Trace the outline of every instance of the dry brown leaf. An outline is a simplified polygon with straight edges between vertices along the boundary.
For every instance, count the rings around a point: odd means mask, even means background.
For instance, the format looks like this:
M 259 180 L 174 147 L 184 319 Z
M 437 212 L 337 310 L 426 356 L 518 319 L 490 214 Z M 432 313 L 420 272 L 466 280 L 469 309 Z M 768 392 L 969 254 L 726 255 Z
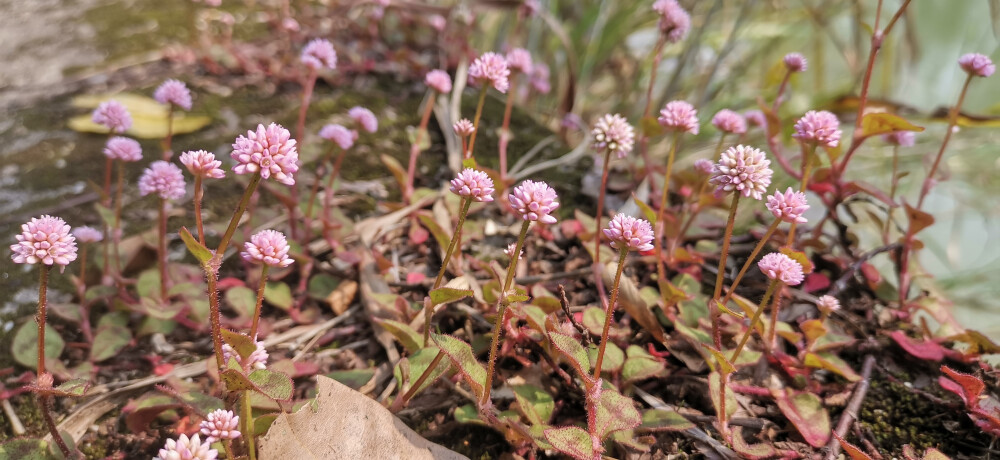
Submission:
M 325 299 L 332 309 L 338 316 L 344 313 L 349 307 L 356 295 L 358 288 L 358 283 L 352 280 L 345 280 L 338 285 Z
M 307 404 L 294 414 L 280 414 L 266 434 L 260 441 L 260 458 L 264 460 L 270 459 L 325 460 L 348 459 L 423 459 L 458 460 L 466 457 L 424 439 L 375 401 L 330 378 L 317 376 L 318 390 L 315 405 Z
M 374 298 L 374 294 L 391 292 L 387 283 L 377 274 L 373 255 L 367 250 L 358 251 L 362 259 L 359 265 L 360 288 L 363 307 L 367 318 L 376 318 L 391 319 L 395 321 L 405 321 L 397 311 L 386 308 L 381 302 Z M 372 327 L 376 339 L 385 349 L 390 362 L 395 363 L 401 359 L 392 334 L 380 327 Z
M 627 313 L 649 332 L 651 333 L 654 339 L 661 343 L 666 342 L 666 337 L 663 329 L 658 320 L 640 294 L 639 290 L 631 279 L 623 276 L 620 280 L 619 289 L 618 304 L 622 306 Z M 617 267 L 614 262 L 605 265 L 602 275 L 605 285 L 610 290 L 612 286 L 613 280 Z

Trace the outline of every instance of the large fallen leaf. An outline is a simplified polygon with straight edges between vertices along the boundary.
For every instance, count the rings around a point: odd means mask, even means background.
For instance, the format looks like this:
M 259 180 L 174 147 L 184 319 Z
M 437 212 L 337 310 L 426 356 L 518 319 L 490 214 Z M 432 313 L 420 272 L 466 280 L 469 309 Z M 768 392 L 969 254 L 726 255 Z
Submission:
M 468 458 L 424 439 L 375 401 L 330 378 L 317 376 L 317 396 L 315 405 L 307 404 L 294 414 L 279 414 L 268 432 L 260 441 L 260 458 L 264 460 L 293 458 L 299 460 L 322 459 L 326 460 L 345 459 L 465 459 Z
M 167 107 L 148 97 L 131 94 L 114 94 L 112 95 L 86 95 L 75 98 L 72 103 L 74 107 L 90 109 L 96 108 L 100 103 L 113 99 L 119 102 L 127 108 L 133 119 L 133 125 L 125 134 L 135 137 L 145 139 L 161 139 L 166 137 L 168 129 L 168 111 Z M 184 134 L 198 131 L 211 123 L 211 117 L 190 115 L 178 110 L 174 112 L 174 116 L 172 129 L 174 134 Z M 106 134 L 108 129 L 91 121 L 91 114 L 88 113 L 71 118 L 68 124 L 70 128 L 76 131 Z
M 811 445 L 818 448 L 826 445 L 831 435 L 831 426 L 828 412 L 823 406 L 819 397 L 809 392 L 798 392 L 786 389 L 772 389 L 771 393 L 781 411 L 796 428 L 806 441 Z

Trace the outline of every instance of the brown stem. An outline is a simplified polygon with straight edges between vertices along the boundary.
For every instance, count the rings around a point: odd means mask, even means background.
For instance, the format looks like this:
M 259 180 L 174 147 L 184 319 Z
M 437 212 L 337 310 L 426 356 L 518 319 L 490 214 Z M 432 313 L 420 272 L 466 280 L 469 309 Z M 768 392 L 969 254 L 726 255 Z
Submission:
M 170 103 L 168 109 L 167 126 L 167 133 L 164 142 L 163 161 L 169 161 L 172 155 L 172 143 L 174 111 L 175 107 L 173 103 Z
M 459 217 L 458 223 L 442 261 L 441 267 L 433 285 L 432 290 L 439 288 L 443 280 L 448 265 L 461 237 L 462 228 L 473 200 L 471 198 L 463 197 L 462 202 L 462 206 Z M 424 343 L 426 347 L 429 343 L 429 334 L 431 326 L 431 320 L 434 309 L 432 305 L 428 304 L 425 309 Z
M 506 312 L 506 308 L 509 303 L 507 295 L 513 281 L 519 259 L 519 256 L 530 225 L 531 220 L 524 220 L 521 229 L 517 242 L 511 256 L 511 261 L 508 268 L 503 288 L 498 303 L 498 309 L 497 316 L 494 323 L 494 328 L 489 357 L 487 379 L 484 388 L 484 394 L 479 405 L 486 405 L 490 400 L 490 396 L 495 368 L 496 356 L 499 343 L 499 339 L 503 331 L 503 319 Z
M 210 310 L 210 320 L 212 331 L 213 345 L 216 357 L 217 366 L 221 372 L 225 367 L 225 363 L 223 357 L 220 312 L 218 289 L 217 287 L 218 281 L 217 269 L 206 266 L 205 267 L 209 298 Z
M 765 306 L 781 282 L 777 280 L 772 280 L 769 285 L 761 301 L 755 310 L 751 318 L 749 328 L 744 334 L 741 340 L 731 356 L 730 361 L 731 363 L 735 363 L 756 327 L 759 322 L 760 318 Z
M 305 219 L 311 219 L 313 216 L 312 212 L 314 207 L 315 201 L 318 195 L 319 188 L 322 182 L 319 173 L 319 167 L 322 166 L 325 168 L 325 164 L 328 163 L 336 148 L 336 144 L 333 144 L 322 157 L 321 157 L 317 166 L 317 173 L 312 186 L 305 214 Z M 329 175 L 330 171 L 324 171 Z
M 899 181 L 898 174 L 898 156 L 899 146 L 895 145 L 893 148 L 891 184 L 890 189 L 890 201 L 894 204 Z M 887 210 L 883 235 L 883 245 L 888 244 L 889 234 L 891 229 L 893 208 L 891 205 Z
M 657 264 L 657 271 L 658 279 L 662 281 L 666 281 L 666 271 L 662 253 L 665 232 L 664 213 L 669 204 L 669 183 L 673 165 L 681 134 L 681 130 L 674 134 L 670 150 L 668 156 L 667 166 L 664 175 L 664 181 L 662 187 L 661 196 L 655 224 L 657 231 L 654 240 L 654 251 Z
M 753 263 L 756 257 L 760 252 L 781 223 L 781 219 L 775 219 L 775 220 L 755 247 L 744 264 L 740 271 L 734 279 L 729 288 L 726 295 L 720 303 L 724 306 L 729 302 L 734 294 L 736 289 L 744 276 Z
M 870 384 L 871 375 L 876 359 L 873 355 L 867 355 L 863 363 L 861 375 L 862 379 L 856 386 L 853 394 L 838 423 L 835 431 L 840 438 L 844 437 L 858 415 L 862 404 L 864 400 Z M 841 447 L 840 443 L 836 437 L 831 437 L 827 449 L 826 460 L 833 460 L 838 457 Z
M 103 193 L 102 200 L 102 205 L 109 209 L 112 205 L 111 184 L 112 179 L 113 159 L 107 156 L 105 166 L 105 172 Z M 112 229 L 105 223 L 104 227 L 105 237 L 102 243 L 103 254 L 102 267 L 102 278 L 107 278 L 109 274 L 110 264 L 110 247 L 113 236 Z
M 465 158 L 473 158 L 473 151 L 475 143 L 480 126 L 480 121 L 484 105 L 488 86 L 486 82 L 482 82 L 482 88 L 481 88 L 477 107 L 474 118 L 474 129 L 470 137 L 467 155 L 466 153 Z
M 713 334 L 713 343 L 716 349 L 721 349 L 721 339 L 720 320 L 721 313 L 719 312 L 717 302 L 721 294 L 724 278 L 726 262 L 728 255 L 738 204 L 741 194 L 737 191 L 734 195 L 731 203 L 729 215 L 723 241 L 723 246 L 721 251 L 714 293 L 709 306 L 711 314 Z
M 403 191 L 404 201 L 408 203 L 413 192 L 413 186 L 415 178 L 417 159 L 421 150 L 420 146 L 423 140 L 423 134 L 427 131 L 427 127 L 434 107 L 437 92 L 432 90 L 429 96 L 422 115 L 420 125 L 415 137 L 415 142 L 411 147 L 408 167 L 407 184 Z
M 593 377 L 594 381 L 599 381 L 601 374 L 603 360 L 606 347 L 608 340 L 608 336 L 619 292 L 619 284 L 628 252 L 628 247 L 623 245 L 619 252 L 619 256 L 618 265 L 611 294 L 611 298 L 606 311 L 605 322 L 603 328 L 600 345 L 596 360 L 594 373 Z
M 646 91 L 646 102 L 644 107 L 642 119 L 649 117 L 652 107 L 652 94 L 658 72 L 658 68 L 662 59 L 662 50 L 666 42 L 666 36 L 660 33 L 658 41 L 653 51 L 653 64 L 651 70 L 649 84 Z M 648 156 L 648 149 L 649 139 L 646 135 L 644 130 L 640 130 L 639 146 L 640 154 L 644 162 L 645 174 L 648 177 L 652 172 L 652 164 Z
M 507 176 L 507 146 L 509 139 L 509 128 L 514 100 L 515 90 L 518 73 L 513 73 L 510 78 L 510 88 L 508 91 L 501 131 L 501 137 L 499 153 L 500 175 L 501 183 L 505 183 Z
M 37 334 L 38 340 L 37 349 L 37 375 L 40 376 L 45 373 L 46 369 L 45 362 L 45 331 L 47 311 L 47 289 L 50 265 L 43 265 L 40 270 L 39 279 L 39 285 L 38 304 L 36 320 L 38 330 Z
M 203 225 L 202 210 L 202 201 L 203 197 L 202 182 L 202 175 L 195 175 L 194 192 L 194 208 L 196 223 L 196 227 L 200 244 L 205 245 L 205 237 Z
M 793 72 L 789 69 L 784 76 L 782 81 L 779 86 L 779 88 L 772 106 L 772 111 L 777 118 L 778 111 L 783 100 L 784 93 L 790 80 L 791 76 Z
M 414 384 L 408 389 L 406 393 L 400 396 L 394 401 L 389 410 L 394 413 L 402 409 L 416 393 L 419 389 L 427 380 L 441 361 L 445 354 L 439 351 L 438 353 L 427 368 L 418 378 Z
M 112 232 L 113 244 L 114 268 L 117 276 L 121 275 L 120 249 L 121 233 L 121 218 L 123 203 L 124 171 L 124 161 L 119 160 L 117 171 L 117 186 L 115 194 L 114 225 Z
M 167 222 L 166 208 L 167 206 L 167 199 L 161 198 L 158 212 L 159 216 L 158 229 L 158 262 L 160 274 L 160 298 L 162 302 L 166 303 L 168 299 L 167 292 L 168 279 L 167 266 L 166 242 Z
M 771 311 L 770 323 L 770 327 L 767 332 L 768 334 L 766 342 L 766 350 L 768 350 L 772 353 L 775 346 L 777 320 L 780 308 L 782 294 L 781 289 L 783 287 L 783 283 L 773 295 L 773 299 Z
M 258 328 L 259 320 L 261 313 L 268 273 L 269 266 L 263 263 L 261 271 L 260 280 L 257 293 L 256 304 L 250 332 L 250 337 L 255 340 L 256 340 Z
M 80 263 L 79 282 L 79 295 L 81 299 L 81 303 L 85 303 L 83 298 L 86 291 L 86 274 L 88 250 L 89 244 L 83 243 L 80 248 Z
M 601 186 L 599 192 L 597 208 L 595 215 L 595 230 L 594 235 L 595 245 L 593 259 L 593 269 L 595 278 L 595 282 L 598 282 L 597 278 L 601 277 L 600 256 L 600 246 L 602 238 L 601 225 L 602 217 L 604 213 L 604 206 L 609 169 L 611 150 L 608 150 L 605 155 L 602 175 Z
M 60 434 L 54 419 L 51 414 L 52 408 L 52 397 L 47 395 L 38 395 L 39 406 L 46 424 L 53 439 L 63 454 L 65 459 L 77 458 L 69 448 Z

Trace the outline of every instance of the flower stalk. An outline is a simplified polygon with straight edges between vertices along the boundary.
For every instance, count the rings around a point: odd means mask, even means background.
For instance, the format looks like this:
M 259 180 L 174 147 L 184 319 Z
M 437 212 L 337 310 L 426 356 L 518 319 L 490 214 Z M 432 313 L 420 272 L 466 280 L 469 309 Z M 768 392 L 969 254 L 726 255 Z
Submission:
M 443 281 L 448 265 L 461 237 L 462 230 L 469 210 L 473 201 L 471 198 L 463 198 L 462 200 L 458 223 L 450 241 L 442 261 L 441 267 L 433 285 L 432 290 L 440 287 Z M 427 304 L 425 308 L 424 346 L 429 346 L 430 342 L 429 336 L 434 309 L 433 305 Z
M 415 136 L 415 142 L 411 146 L 407 174 L 407 183 L 403 193 L 403 197 L 405 202 L 409 203 L 413 193 L 417 162 L 418 157 L 420 153 L 424 135 L 427 129 L 436 99 L 437 92 L 432 90 L 429 95 L 422 114 L 419 128 Z
M 256 339 L 258 330 L 258 326 L 261 313 L 268 274 L 269 266 L 268 264 L 262 264 L 260 279 L 257 292 L 255 309 L 249 336 L 252 338 Z
M 721 330 L 720 326 L 721 316 L 719 309 L 718 301 L 722 291 L 726 267 L 726 263 L 733 231 L 737 209 L 741 194 L 739 193 L 734 193 L 723 239 L 723 245 L 721 250 L 716 280 L 714 292 L 710 305 L 712 327 L 713 343 L 716 349 L 721 349 Z
M 612 286 L 611 297 L 607 307 L 604 325 L 603 327 L 600 345 L 595 364 L 593 379 L 599 381 L 610 328 L 616 304 L 619 294 L 619 285 L 624 266 L 629 250 L 628 246 L 622 245 L 619 251 L 619 255 L 618 264 L 614 281 Z
M 476 110 L 473 122 L 474 129 L 470 136 L 468 144 L 468 149 L 463 158 L 473 158 L 474 147 L 478 132 L 479 132 L 480 122 L 485 102 L 488 86 L 484 83 L 480 90 L 480 92 Z

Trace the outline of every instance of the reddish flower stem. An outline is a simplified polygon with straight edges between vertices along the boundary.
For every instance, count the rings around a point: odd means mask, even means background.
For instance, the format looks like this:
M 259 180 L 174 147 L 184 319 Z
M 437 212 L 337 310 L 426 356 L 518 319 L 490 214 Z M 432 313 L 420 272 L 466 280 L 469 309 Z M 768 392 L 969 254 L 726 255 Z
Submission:
M 269 266 L 267 264 L 263 264 L 262 266 L 259 284 L 257 292 L 256 303 L 255 310 L 250 331 L 250 337 L 255 340 L 256 340 L 258 329 L 259 319 L 261 315 L 262 305 L 264 298 Z
M 505 184 L 507 177 L 507 150 L 510 134 L 509 128 L 517 79 L 519 74 L 515 72 L 510 76 L 510 88 L 508 91 L 499 143 L 500 184 Z
M 650 75 L 650 80 L 646 92 L 646 100 L 641 121 L 649 117 L 652 109 L 652 94 L 658 72 L 658 69 L 662 59 L 662 50 L 666 42 L 666 36 L 661 33 L 653 51 L 653 62 Z M 652 164 L 648 155 L 648 149 L 649 139 L 646 135 L 644 129 L 640 129 L 639 151 L 644 163 L 645 175 L 648 176 L 652 174 Z
M 674 160 L 680 139 L 681 132 L 679 131 L 674 134 L 670 149 L 662 188 L 660 201 L 655 224 L 657 230 L 654 240 L 655 249 L 654 251 L 657 264 L 657 270 L 658 280 L 662 281 L 666 281 L 666 271 L 665 264 L 663 260 L 663 241 L 665 238 L 665 226 L 664 219 L 665 211 L 669 204 L 669 183 L 672 172 Z M 672 258 L 672 253 L 667 255 Z
M 736 192 L 731 203 L 729 216 L 723 240 L 723 244 L 720 257 L 714 293 L 709 306 L 711 314 L 713 338 L 713 343 L 716 349 L 721 350 L 721 331 L 720 326 L 721 314 L 717 302 L 721 294 L 724 280 L 725 270 L 735 219 L 738 204 L 741 194 Z
M 753 264 L 756 257 L 767 243 L 782 221 L 781 219 L 775 219 L 764 235 L 759 241 L 749 256 L 747 260 L 731 284 L 726 295 L 720 303 L 724 306 L 729 302 L 734 294 L 737 287 L 748 270 Z
M 114 208 L 114 226 L 112 230 L 113 245 L 114 269 L 117 276 L 121 276 L 120 246 L 121 238 L 121 219 L 123 203 L 124 171 L 124 161 L 119 160 L 117 170 L 117 185 L 115 193 Z
M 322 182 L 320 178 L 319 169 L 317 167 L 317 172 L 311 191 L 305 214 L 305 218 L 309 220 L 313 217 L 312 213 L 316 199 L 318 195 L 319 188 Z M 318 166 L 324 166 L 330 162 L 330 159 L 336 148 L 334 143 L 320 159 Z M 328 173 L 331 171 L 326 171 L 324 172 Z
M 508 268 L 502 292 L 498 301 L 498 309 L 494 324 L 493 336 L 491 342 L 487 374 L 487 379 L 485 383 L 483 397 L 479 402 L 480 406 L 486 406 L 490 401 L 490 397 L 495 368 L 496 358 L 500 337 L 503 331 L 503 321 L 509 301 L 507 297 L 512 284 L 518 263 L 520 254 L 531 222 L 530 220 L 524 220 L 522 224 L 521 230 L 516 244 L 514 250 L 511 254 L 511 261 Z
M 619 293 L 619 284 L 628 252 L 628 247 L 623 245 L 619 252 L 619 256 L 618 265 L 612 288 L 611 297 L 607 307 L 600 345 L 595 364 L 593 379 L 598 382 L 600 379 L 604 355 L 608 340 L 608 336 L 615 308 Z
M 463 197 L 459 217 L 458 223 L 442 261 L 441 267 L 433 285 L 432 290 L 437 289 L 441 286 L 448 265 L 461 237 L 462 228 L 473 200 L 470 198 Z M 429 336 L 434 309 L 431 304 L 426 304 L 425 309 L 424 342 L 425 346 L 429 346 Z
M 595 214 L 595 223 L 594 242 L 593 268 L 595 279 L 595 283 L 599 284 L 603 287 L 601 276 L 602 269 L 600 263 L 600 246 L 602 238 L 601 225 L 602 217 L 604 213 L 604 206 L 609 169 L 611 151 L 608 150 L 605 155 L 602 174 L 601 186 L 599 192 L 597 207 Z M 600 295 L 603 297 L 603 291 Z
M 769 285 L 761 301 L 756 308 L 750 321 L 749 328 L 744 334 L 740 342 L 731 355 L 730 362 L 733 363 L 737 360 L 753 332 L 759 323 L 761 315 L 767 303 L 774 294 L 780 283 L 778 280 L 772 280 Z
M 167 217 L 166 213 L 167 203 L 166 199 L 161 198 L 158 213 L 158 261 L 160 276 L 160 300 L 165 304 L 168 299 L 167 292 L 168 282 L 166 245 Z
M 38 399 L 42 414 L 48 428 L 53 439 L 66 459 L 77 458 L 69 448 L 60 434 L 54 419 L 51 414 L 52 408 L 52 396 L 44 395 L 38 395 Z
M 50 267 L 49 265 L 42 265 L 40 269 L 38 303 L 36 321 L 38 329 L 37 332 L 38 341 L 37 346 L 37 375 L 40 376 L 46 372 L 45 357 L 45 330 L 47 314 L 47 289 Z
M 405 202 L 409 203 L 414 189 L 414 183 L 416 170 L 417 160 L 421 150 L 420 146 L 423 140 L 423 136 L 427 129 L 429 122 L 435 103 L 437 91 L 431 90 L 430 94 L 424 108 L 419 128 L 415 136 L 415 142 L 411 145 L 408 168 L 407 183 L 403 191 L 403 197 Z
M 194 192 L 194 208 L 196 224 L 196 227 L 200 244 L 205 245 L 205 237 L 203 225 L 202 210 L 202 201 L 203 197 L 202 182 L 202 175 L 195 175 Z
M 473 151 L 475 143 L 480 126 L 480 121 L 485 101 L 487 90 L 487 85 L 484 81 L 481 89 L 473 122 L 474 128 L 473 132 L 470 136 L 466 158 L 473 158 Z
M 813 157 L 815 154 L 816 146 L 815 141 L 807 147 L 803 145 L 802 174 L 799 192 L 806 193 L 810 179 L 814 162 Z M 786 244 L 787 248 L 793 248 L 796 235 L 797 222 L 792 222 L 789 229 Z
M 167 133 L 164 142 L 164 148 L 162 156 L 164 161 L 169 161 L 172 155 L 172 139 L 173 133 L 174 111 L 175 107 L 173 103 L 170 103 L 168 108 L 167 125 Z

